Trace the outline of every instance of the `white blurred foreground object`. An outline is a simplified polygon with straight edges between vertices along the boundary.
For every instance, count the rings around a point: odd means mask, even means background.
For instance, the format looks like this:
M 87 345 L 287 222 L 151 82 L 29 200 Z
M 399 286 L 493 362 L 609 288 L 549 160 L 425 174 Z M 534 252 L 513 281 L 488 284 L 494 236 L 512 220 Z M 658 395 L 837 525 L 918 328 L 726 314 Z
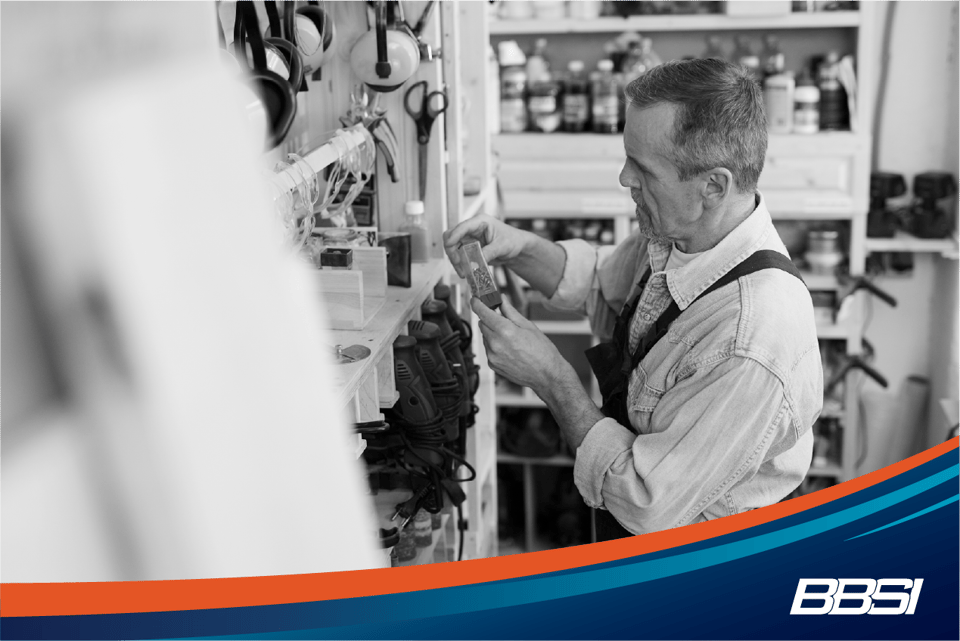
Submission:
M 195 59 L 130 70 L 55 94 L 56 101 L 22 98 L 4 113 L 4 221 L 16 225 L 16 250 L 31 277 L 24 286 L 48 332 L 54 374 L 66 387 L 57 408 L 33 412 L 9 425 L 5 420 L 2 474 L 2 582 L 60 582 L 207 578 L 310 573 L 377 567 L 376 528 L 360 465 L 353 457 L 348 428 L 336 406 L 320 307 L 301 264 L 281 252 L 269 201 L 256 167 L 256 142 L 218 56 L 212 8 L 200 3 L 104 3 L 91 12 L 164 15 L 159 30 L 208 18 L 210 48 L 200 45 Z M 31 33 L 29 19 L 46 10 L 41 3 L 4 13 L 4 39 L 17 31 Z M 45 67 L 33 72 L 37 86 L 56 87 Z M 4 383 L 18 375 L 18 363 L 4 360 Z M 3 343 L 20 340 L 5 316 Z M 162 51 L 163 31 L 149 44 Z

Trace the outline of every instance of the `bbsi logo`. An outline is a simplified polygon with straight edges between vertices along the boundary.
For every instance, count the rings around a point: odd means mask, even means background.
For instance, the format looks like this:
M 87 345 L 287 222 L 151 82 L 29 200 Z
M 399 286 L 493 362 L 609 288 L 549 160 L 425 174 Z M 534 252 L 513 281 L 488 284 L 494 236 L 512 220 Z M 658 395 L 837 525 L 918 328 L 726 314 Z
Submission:
M 792 615 L 864 615 L 887 615 L 914 614 L 924 579 L 838 579 L 826 578 L 824 579 L 800 579 L 790 613 Z M 809 586 L 826 587 L 826 591 L 821 590 L 812 592 L 806 591 Z M 815 606 L 803 607 L 805 602 L 817 602 Z M 857 591 L 847 591 L 847 587 L 858 587 Z M 883 602 L 884 606 L 878 606 L 875 601 Z M 856 602 L 856 606 L 842 604 Z M 897 601 L 897 606 L 887 605 Z M 890 588 L 901 588 L 902 590 L 894 590 Z

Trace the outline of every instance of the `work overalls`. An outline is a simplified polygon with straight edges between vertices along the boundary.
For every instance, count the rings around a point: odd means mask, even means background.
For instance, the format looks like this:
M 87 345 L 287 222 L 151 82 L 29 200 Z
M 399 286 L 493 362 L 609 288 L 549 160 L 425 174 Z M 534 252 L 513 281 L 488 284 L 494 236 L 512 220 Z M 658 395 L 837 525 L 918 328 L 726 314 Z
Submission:
M 649 267 L 638 284 L 639 291 L 633 301 L 626 304 L 617 319 L 612 340 L 586 350 L 586 355 L 598 382 L 603 401 L 602 413 L 635 432 L 630 422 L 627 403 L 630 374 L 639 366 L 642 360 L 667 332 L 671 323 L 680 316 L 681 311 L 674 300 L 640 340 L 635 351 L 631 354 L 629 350 L 629 326 L 651 273 Z M 768 268 L 780 269 L 802 280 L 800 273 L 791 261 L 781 253 L 771 250 L 760 250 L 751 255 L 699 295 L 695 301 L 743 276 Z M 595 519 L 597 542 L 633 536 L 607 510 L 592 510 Z

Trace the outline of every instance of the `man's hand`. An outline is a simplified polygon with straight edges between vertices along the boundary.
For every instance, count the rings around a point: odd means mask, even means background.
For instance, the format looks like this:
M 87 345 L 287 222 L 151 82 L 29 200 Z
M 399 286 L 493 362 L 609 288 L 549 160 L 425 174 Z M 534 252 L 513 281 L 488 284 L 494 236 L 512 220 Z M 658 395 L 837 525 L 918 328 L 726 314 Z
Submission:
M 459 224 L 454 228 L 443 233 L 444 248 L 458 275 L 463 279 L 466 275 L 461 262 L 459 246 L 462 242 L 467 242 L 478 239 L 483 247 L 484 257 L 489 264 L 494 265 L 505 263 L 519 256 L 525 249 L 530 232 L 520 230 L 492 217 L 482 214 L 473 217 Z
M 543 389 L 550 387 L 554 376 L 570 365 L 560 354 L 553 342 L 544 335 L 535 324 L 524 317 L 504 299 L 501 306 L 502 316 L 482 303 L 478 298 L 472 298 L 471 307 L 478 317 L 479 325 L 491 369 L 515 383 L 529 387 L 540 396 Z
M 506 300 L 500 305 L 503 316 L 488 308 L 478 298 L 472 298 L 471 307 L 477 315 L 490 366 L 493 371 L 518 384 L 530 387 L 545 403 L 559 425 L 567 443 L 576 450 L 594 424 L 604 416 L 591 399 L 572 366 L 562 357 L 554 344 L 530 321 L 521 315 Z
M 562 276 L 566 259 L 566 252 L 558 245 L 527 231 L 520 230 L 487 215 L 476 215 L 443 234 L 444 249 L 460 278 L 466 278 L 466 271 L 461 262 L 459 246 L 464 241 L 479 240 L 483 248 L 483 254 L 488 264 L 508 267 L 533 287 L 549 298 L 555 293 Z

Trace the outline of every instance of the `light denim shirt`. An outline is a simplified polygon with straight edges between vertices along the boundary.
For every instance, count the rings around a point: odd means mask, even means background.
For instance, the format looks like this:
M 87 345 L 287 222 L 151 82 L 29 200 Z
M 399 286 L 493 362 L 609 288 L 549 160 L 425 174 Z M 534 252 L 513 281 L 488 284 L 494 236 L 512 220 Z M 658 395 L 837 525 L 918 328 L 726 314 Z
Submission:
M 581 240 L 562 241 L 567 256 L 563 275 L 550 307 L 587 314 L 594 332 L 607 341 L 621 307 L 637 292 L 637 283 L 648 265 L 653 270 L 630 325 L 630 350 L 674 299 L 683 313 L 631 374 L 628 390 L 628 411 L 635 432 L 607 417 L 594 424 L 576 452 L 575 483 L 588 506 L 606 509 L 627 529 L 637 535 L 737 513 L 775 503 L 797 488 L 807 472 L 812 459 L 812 427 L 822 408 L 823 376 L 811 297 L 801 280 L 776 268 L 752 273 L 694 303 L 697 296 L 752 253 L 766 248 L 788 255 L 759 192 L 755 211 L 717 245 L 682 267 L 664 272 L 672 245 L 634 234 L 619 246 L 594 248 Z

